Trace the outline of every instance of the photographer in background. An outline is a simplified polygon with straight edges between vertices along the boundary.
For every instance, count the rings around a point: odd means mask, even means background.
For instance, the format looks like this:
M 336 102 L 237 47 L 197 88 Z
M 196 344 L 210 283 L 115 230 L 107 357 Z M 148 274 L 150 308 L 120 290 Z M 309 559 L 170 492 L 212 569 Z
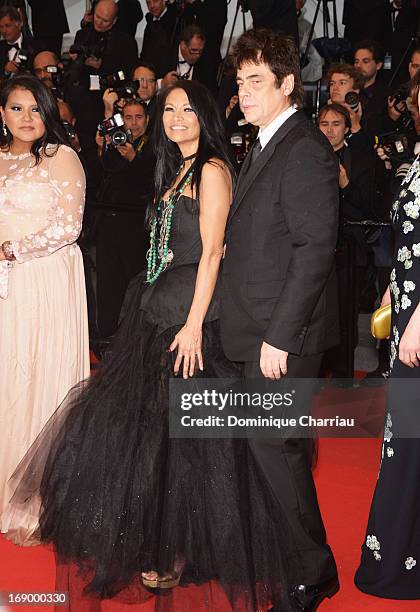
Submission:
M 345 139 L 351 147 L 362 149 L 369 145 L 368 139 L 366 134 L 362 127 L 362 120 L 363 112 L 360 97 L 360 91 L 363 86 L 363 79 L 361 75 L 352 65 L 343 63 L 335 63 L 330 66 L 327 77 L 329 96 L 328 104 L 333 103 L 339 104 L 345 107 L 349 113 L 351 122 L 351 128 Z
M 146 0 L 149 12 L 146 15 L 146 26 L 144 31 L 142 48 L 140 56 L 140 61 L 151 63 L 155 68 L 157 77 L 162 78 L 167 71 L 167 61 L 173 47 L 177 39 L 178 10 L 176 4 L 167 4 L 165 0 Z
M 120 111 L 126 102 L 131 98 L 138 98 L 147 105 L 149 121 L 147 131 L 151 134 L 156 104 L 157 80 L 153 65 L 141 61 L 135 68 L 131 76 L 132 80 L 128 84 L 128 90 L 125 94 L 133 92 L 132 96 L 131 94 L 124 97 L 124 86 L 116 90 L 112 89 L 106 89 L 103 95 L 104 109 L 104 117 L 107 118 Z
M 23 34 L 23 24 L 21 16 L 17 8 L 5 6 L 0 9 L 0 32 L 2 39 L 0 42 L 0 76 L 7 78 L 20 72 L 25 71 L 30 71 L 32 66 L 32 59 L 35 52 L 35 43 L 33 38 L 27 34 Z
M 179 79 L 188 80 L 196 80 L 208 87 L 213 94 L 217 94 L 217 88 L 216 77 L 214 67 L 210 66 L 207 60 L 203 56 L 206 43 L 206 38 L 202 29 L 194 25 L 189 25 L 184 28 L 179 37 L 179 43 L 167 59 L 167 65 L 166 72 L 161 84 L 162 87 L 170 85 Z
M 363 40 L 356 44 L 354 51 L 354 65 L 356 69 L 361 75 L 364 81 L 363 88 L 361 91 L 363 110 L 363 117 L 364 127 L 367 133 L 374 136 L 383 130 L 386 122 L 387 110 L 387 102 L 390 92 L 388 87 L 382 79 L 378 76 L 383 66 L 384 56 L 383 48 L 376 41 L 370 40 Z
M 129 281 L 146 266 L 146 254 L 148 247 L 148 237 L 145 227 L 145 214 L 147 206 L 153 198 L 155 157 L 146 132 L 148 121 L 147 107 L 142 101 L 133 99 L 127 102 L 122 111 L 123 125 L 118 126 L 117 116 L 106 120 L 101 124 L 100 131 L 96 139 L 103 168 L 103 176 L 97 200 L 98 216 L 96 231 L 97 303 L 97 317 L 99 330 L 103 339 L 110 338 L 116 331 L 120 311 Z
M 338 177 L 340 202 L 339 207 L 339 227 L 336 254 L 336 264 L 339 298 L 340 332 L 341 341 L 339 345 L 329 350 L 326 355 L 326 363 L 335 378 L 353 378 L 354 370 L 354 351 L 357 344 L 357 326 L 359 310 L 359 300 L 360 282 L 367 264 L 367 248 L 364 227 L 352 223 L 372 218 L 376 195 L 372 177 L 374 173 L 374 159 L 370 156 L 346 146 L 346 137 L 351 129 L 351 117 L 346 107 L 336 103 L 332 103 L 322 108 L 319 115 L 319 128 L 328 139 L 339 160 L 339 168 Z
M 420 47 L 416 47 L 411 54 L 410 61 L 408 67 L 409 79 L 401 85 L 388 99 L 388 120 L 386 124 L 386 131 L 403 130 L 406 128 L 407 118 L 407 100 L 409 97 L 410 83 L 420 66 Z

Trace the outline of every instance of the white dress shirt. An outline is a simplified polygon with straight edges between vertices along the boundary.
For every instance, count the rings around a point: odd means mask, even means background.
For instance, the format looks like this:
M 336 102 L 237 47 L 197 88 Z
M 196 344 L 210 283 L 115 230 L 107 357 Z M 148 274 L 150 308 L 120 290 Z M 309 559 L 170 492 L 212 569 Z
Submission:
M 260 128 L 258 136 L 261 146 L 262 151 L 283 123 L 298 110 L 295 106 L 290 106 L 285 110 L 278 115 L 270 124 L 263 129 Z
M 22 33 L 19 38 L 12 44 L 16 44 L 19 46 L 19 50 L 13 47 L 10 47 L 8 51 L 8 55 L 9 61 L 14 61 L 19 51 L 22 47 L 23 37 Z

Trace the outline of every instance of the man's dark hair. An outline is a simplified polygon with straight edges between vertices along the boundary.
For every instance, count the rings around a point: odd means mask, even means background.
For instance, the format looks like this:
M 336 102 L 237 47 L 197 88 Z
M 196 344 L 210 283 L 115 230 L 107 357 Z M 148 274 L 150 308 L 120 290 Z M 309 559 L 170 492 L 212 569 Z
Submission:
M 206 37 L 204 31 L 197 25 L 192 24 L 186 26 L 182 31 L 179 38 L 179 42 L 183 42 L 188 45 L 191 42 L 192 38 L 197 37 L 205 41 Z
M 333 74 L 343 74 L 347 76 L 353 80 L 353 85 L 354 89 L 363 89 L 364 80 L 363 76 L 359 72 L 353 65 L 345 63 L 335 63 L 330 66 L 327 76 L 327 81 L 328 87 Z
M 383 63 L 384 59 L 384 54 L 385 56 L 384 50 L 381 44 L 374 40 L 367 39 L 360 41 L 355 45 L 354 50 L 354 56 L 358 50 L 365 49 L 371 52 L 374 60 L 377 63 Z
M 133 69 L 131 77 L 134 78 L 134 72 L 139 68 L 143 67 L 154 73 L 155 77 L 156 75 L 156 70 L 153 64 L 146 61 L 140 61 Z
M 284 78 L 288 75 L 294 75 L 294 88 L 290 96 L 291 102 L 299 107 L 303 106 L 304 93 L 300 73 L 300 68 L 299 55 L 294 40 L 288 37 L 274 33 L 271 29 L 264 28 L 249 30 L 239 37 L 233 49 L 232 58 L 233 64 L 236 70 L 240 69 L 244 63 L 266 64 L 269 68 L 276 78 L 276 83 L 278 88 L 282 85 Z
M 139 98 L 129 98 L 123 107 L 122 111 L 123 115 L 126 108 L 126 107 L 136 105 L 142 107 L 143 111 L 144 111 L 146 116 L 149 114 L 148 106 L 144 101 Z
M 413 50 L 410 55 L 410 61 L 412 60 L 413 56 L 415 53 L 420 54 L 420 46 L 416 46 Z
M 8 17 L 13 21 L 18 22 L 22 22 L 22 19 L 18 9 L 11 6 L 5 6 L 1 8 L 0 9 L 0 20 L 6 17 Z
M 168 95 L 174 90 L 181 89 L 186 93 L 190 104 L 198 120 L 200 127 L 200 134 L 197 154 L 194 164 L 192 183 L 192 188 L 195 188 L 198 197 L 203 166 L 212 158 L 216 158 L 222 161 L 229 169 L 233 178 L 235 171 L 231 159 L 231 154 L 226 139 L 225 130 L 220 116 L 217 109 L 217 105 L 212 95 L 206 87 L 197 81 L 180 80 L 162 91 L 158 96 L 153 141 L 157 159 L 155 174 L 155 193 L 156 201 L 159 201 L 165 192 L 173 183 L 182 161 L 182 155 L 178 145 L 167 137 L 163 124 L 163 115 Z M 153 218 L 156 208 L 153 204 L 148 215 L 149 220 Z
M 345 126 L 349 129 L 351 129 L 351 118 L 348 109 L 340 104 L 336 103 L 332 103 L 324 106 L 320 109 L 318 119 L 318 126 L 326 114 L 331 111 L 343 117 L 344 118 Z
M 0 91 L 0 106 L 5 107 L 10 94 L 17 89 L 22 89 L 31 92 L 35 99 L 42 120 L 45 127 L 45 131 L 43 135 L 32 144 L 31 153 L 35 156 L 36 166 L 41 162 L 41 155 L 49 157 L 53 156 L 56 150 L 51 154 L 46 151 L 49 144 L 61 144 L 68 145 L 68 141 L 61 123 L 57 104 L 53 95 L 49 89 L 38 79 L 34 76 L 30 75 L 21 75 L 7 81 Z M 9 149 L 13 139 L 12 135 L 8 129 L 5 136 L 0 130 L 0 146 Z

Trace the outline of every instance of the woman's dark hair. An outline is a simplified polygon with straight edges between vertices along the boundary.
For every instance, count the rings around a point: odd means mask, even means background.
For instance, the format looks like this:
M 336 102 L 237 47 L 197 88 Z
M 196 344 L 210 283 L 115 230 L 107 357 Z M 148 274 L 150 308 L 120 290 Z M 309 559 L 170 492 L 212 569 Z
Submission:
M 420 88 L 420 69 L 418 69 L 413 77 L 410 82 L 410 96 L 412 104 L 414 105 L 417 110 L 418 106 L 418 99 Z
M 22 75 L 9 80 L 6 83 L 0 90 L 0 106 L 5 107 L 10 94 L 17 89 L 22 89 L 31 92 L 34 97 L 39 110 L 40 115 L 45 127 L 45 132 L 40 138 L 33 142 L 31 148 L 31 152 L 35 157 L 35 166 L 40 163 L 42 155 L 50 157 L 56 153 L 55 149 L 51 154 L 47 153 L 47 146 L 50 144 L 61 144 L 68 145 L 68 140 L 60 120 L 59 112 L 55 98 L 49 89 L 38 79 L 31 75 Z M 9 149 L 14 137 L 7 128 L 5 136 L 0 129 L 0 147 Z
M 200 135 L 197 154 L 194 163 L 192 186 L 199 198 L 199 192 L 203 165 L 213 157 L 220 159 L 228 168 L 234 178 L 235 171 L 226 139 L 225 132 L 216 102 L 207 88 L 196 81 L 179 80 L 161 92 L 158 96 L 153 140 L 157 161 L 155 173 L 155 194 L 157 202 L 173 183 L 182 160 L 182 155 L 178 145 L 170 140 L 166 135 L 163 124 L 163 113 L 169 93 L 177 89 L 182 89 L 186 94 L 190 104 L 198 119 L 200 126 Z
M 336 103 L 330 103 L 332 104 L 327 104 L 320 109 L 318 119 L 318 125 L 321 121 L 328 112 L 333 112 L 343 117 L 346 128 L 351 129 L 351 119 L 350 114 L 347 108 L 340 104 Z
M 299 107 L 303 106 L 304 94 L 303 86 L 301 80 L 299 55 L 297 50 L 295 41 L 291 38 L 278 34 L 267 28 L 260 28 L 256 29 L 251 29 L 247 31 L 239 37 L 233 49 L 232 56 L 234 66 L 238 71 L 244 63 L 262 64 L 266 64 L 275 76 L 277 87 L 281 86 L 285 77 L 291 74 L 294 76 L 294 88 L 290 95 L 290 99 L 293 104 Z

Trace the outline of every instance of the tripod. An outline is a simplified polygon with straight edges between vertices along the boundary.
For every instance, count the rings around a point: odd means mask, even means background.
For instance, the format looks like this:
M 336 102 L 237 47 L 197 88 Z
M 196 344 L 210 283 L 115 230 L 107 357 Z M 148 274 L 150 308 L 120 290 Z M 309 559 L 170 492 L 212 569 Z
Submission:
M 245 13 L 250 9 L 248 9 L 244 0 L 237 0 L 237 3 L 233 22 L 224 59 L 223 60 L 219 67 L 217 75 L 217 83 L 219 87 L 225 70 L 228 59 L 229 53 L 231 47 L 233 35 L 235 29 L 236 23 L 238 16 L 240 8 L 242 12 L 243 31 L 246 32 L 246 28 Z
M 303 56 L 301 59 L 301 69 L 306 65 L 312 41 L 314 46 L 323 59 L 327 61 L 337 60 L 350 51 L 351 44 L 344 39 L 339 37 L 336 0 L 317 0 L 316 9 Z M 321 6 L 323 10 L 323 37 L 313 40 L 314 31 Z M 322 79 L 318 79 L 316 86 L 314 105 L 315 116 L 317 116 L 319 111 L 321 95 L 321 83 Z M 333 37 L 329 37 L 329 25 L 331 21 L 328 5 L 328 1 L 332 3 L 333 15 Z

